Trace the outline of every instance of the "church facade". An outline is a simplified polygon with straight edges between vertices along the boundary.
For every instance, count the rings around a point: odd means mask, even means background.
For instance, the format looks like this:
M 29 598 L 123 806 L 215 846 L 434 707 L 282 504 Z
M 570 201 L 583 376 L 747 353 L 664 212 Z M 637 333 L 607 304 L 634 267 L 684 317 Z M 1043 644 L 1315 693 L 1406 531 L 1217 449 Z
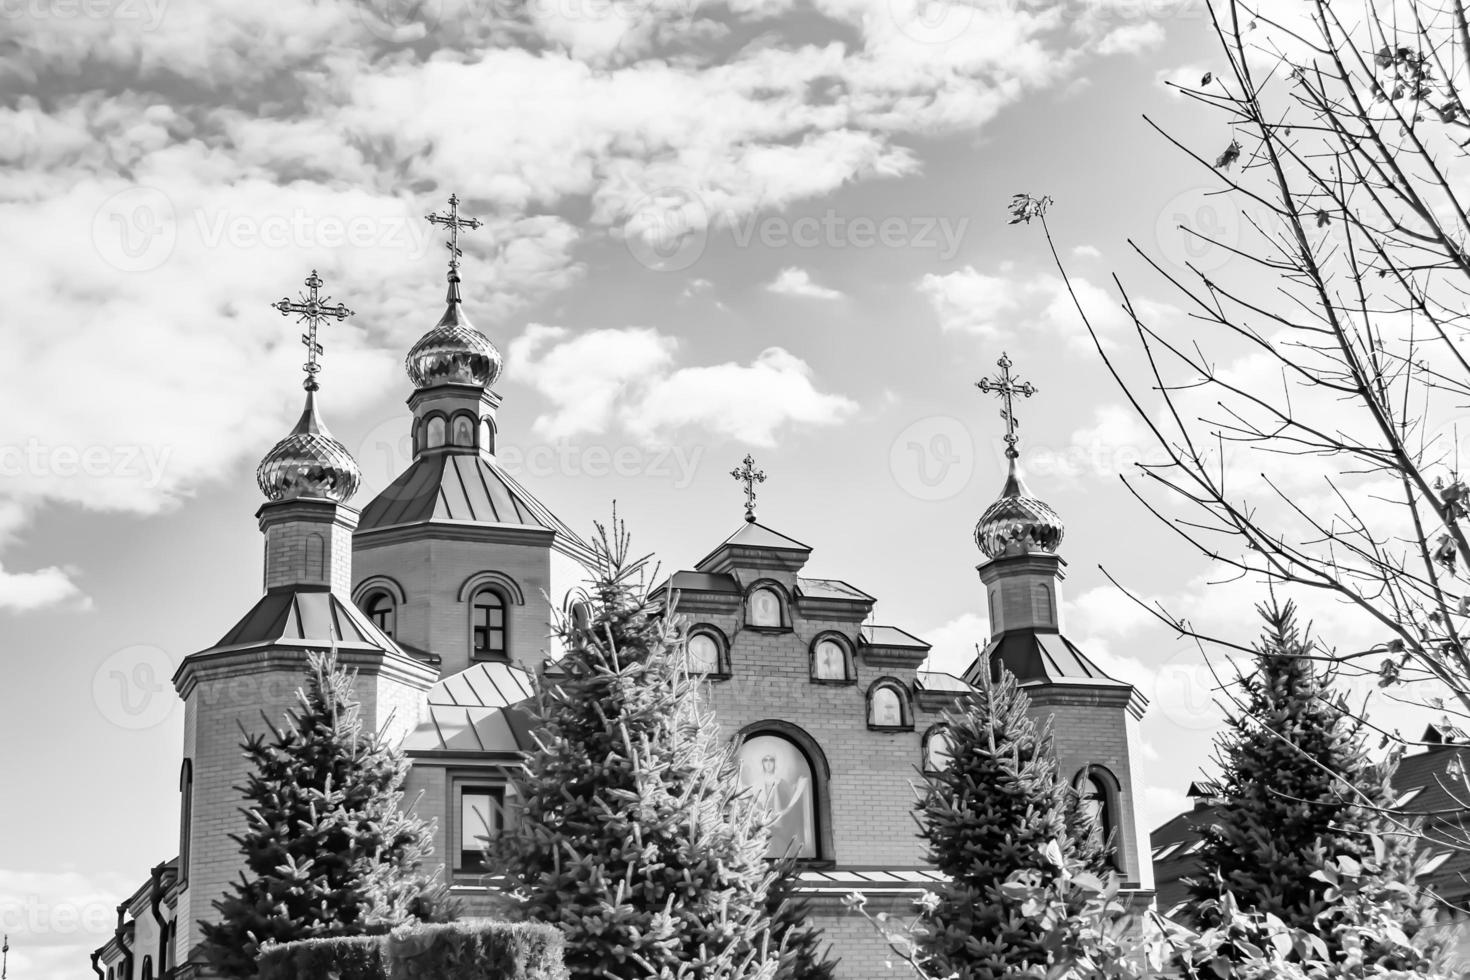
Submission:
M 308 651 L 332 648 L 356 674 L 364 720 L 400 742 L 413 763 L 405 797 L 436 824 L 436 851 L 450 885 L 471 915 L 493 908 L 478 840 L 509 804 L 505 773 L 533 743 L 522 703 L 548 648 L 552 551 L 583 560 L 589 551 L 580 538 L 498 463 L 500 352 L 469 320 L 460 297 L 458 231 L 471 226 L 450 199 L 451 262 L 445 313 L 407 354 L 414 462 L 360 511 L 349 505 L 360 483 L 357 464 L 323 424 L 317 404 L 315 327 L 322 318 L 350 315 L 321 299 L 315 272 L 300 302 L 275 305 L 308 323 L 306 402 L 298 424 L 262 459 L 257 478 L 266 500 L 255 516 L 264 539 L 263 593 L 218 642 L 186 658 L 173 679 L 186 710 L 180 769 L 179 852 L 119 905 L 116 932 L 91 958 L 99 980 L 208 977 L 199 953 L 200 928 L 243 865 L 231 835 L 244 829 L 236 787 L 245 780 L 239 726 L 253 730 L 292 707 Z M 962 678 L 924 668 L 929 644 L 898 626 L 874 624 L 875 597 L 819 569 L 810 546 L 755 519 L 753 460 L 737 472 L 747 486 L 747 517 L 691 569 L 675 572 L 664 587 L 689 626 L 687 654 L 722 725 L 738 746 L 742 778 L 773 815 L 773 850 L 800 855 L 802 885 L 840 961 L 842 980 L 902 977 L 907 969 L 869 924 L 843 907 L 841 896 L 862 891 L 871 907 L 911 913 L 911 902 L 939 879 L 926 862 L 912 814 L 920 770 L 944 765 L 947 753 L 941 714 L 1001 664 L 1018 674 L 1039 717 L 1052 716 L 1060 771 L 1081 790 L 1115 841 L 1118 870 L 1140 904 L 1152 899 L 1152 867 L 1135 825 L 1135 738 L 1145 701 L 1129 684 L 1106 675 L 1062 634 L 1062 522 L 1020 479 L 1013 428 L 1008 434 L 1011 472 L 975 530 L 991 637 Z M 1002 358 L 1001 395 L 1019 393 Z

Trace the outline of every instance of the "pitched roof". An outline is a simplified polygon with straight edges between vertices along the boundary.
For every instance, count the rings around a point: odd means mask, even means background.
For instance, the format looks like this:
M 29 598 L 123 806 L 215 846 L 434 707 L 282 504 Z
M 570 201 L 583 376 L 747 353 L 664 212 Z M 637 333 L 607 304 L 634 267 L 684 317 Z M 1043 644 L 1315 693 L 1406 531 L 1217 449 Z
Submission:
M 261 597 L 248 613 L 227 632 L 215 646 L 226 647 L 285 642 L 334 642 L 366 645 L 386 650 L 398 650 L 394 642 L 379 630 L 353 603 L 324 588 L 294 587 L 269 591 Z
M 847 600 L 870 602 L 877 601 L 874 597 L 841 580 L 797 577 L 797 588 L 800 595 L 812 598 Z
M 758 523 L 749 521 L 744 523 L 695 565 L 696 570 L 703 571 L 720 556 L 731 550 L 772 551 L 792 553 L 804 556 L 809 555 L 812 550 L 809 546 Z
M 976 663 L 988 665 L 998 658 L 1020 681 L 1041 680 L 1052 682 L 1068 679 L 1110 684 L 1123 684 L 1109 676 L 1068 639 L 1056 632 L 1031 629 L 1006 630 L 989 643 Z
M 555 532 L 554 548 L 575 559 L 586 561 L 592 554 L 586 543 L 492 458 L 472 453 L 433 453 L 422 455 L 362 510 L 359 532 L 430 521 L 450 521 L 489 525 L 536 528 Z
M 428 692 L 428 709 L 426 716 L 404 742 L 405 752 L 436 752 L 515 753 L 533 747 L 531 719 L 521 705 L 533 694 L 532 677 L 523 668 L 500 662 L 481 662 L 439 681 Z
M 943 693 L 963 693 L 975 690 L 973 686 L 962 679 L 946 672 L 921 670 L 916 673 L 915 682 L 919 690 Z
M 860 629 L 860 640 L 864 645 L 872 646 L 927 650 L 931 648 L 930 644 L 897 627 L 881 625 L 863 625 Z

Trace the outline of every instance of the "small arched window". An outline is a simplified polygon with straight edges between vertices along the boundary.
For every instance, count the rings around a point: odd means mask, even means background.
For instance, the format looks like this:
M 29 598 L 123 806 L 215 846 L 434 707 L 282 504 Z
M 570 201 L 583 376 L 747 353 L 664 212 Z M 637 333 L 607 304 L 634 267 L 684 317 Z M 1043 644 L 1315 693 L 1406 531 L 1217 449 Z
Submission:
M 848 682 L 854 679 L 849 648 L 833 635 L 826 635 L 818 638 L 811 651 L 811 676 L 813 680 L 827 682 Z
M 306 536 L 304 543 L 304 575 L 307 580 L 316 581 L 322 581 L 325 577 L 325 541 L 321 534 L 313 532 Z
M 1055 622 L 1051 591 L 1048 585 L 1037 581 L 1033 586 L 1035 590 L 1035 608 L 1039 622 L 1048 625 L 1055 625 Z
M 1090 766 L 1078 773 L 1073 784 L 1082 813 L 1087 819 L 1094 842 L 1104 848 L 1110 864 L 1114 867 L 1118 867 L 1117 851 L 1119 840 L 1117 784 L 1111 773 L 1100 766 Z
M 931 727 L 925 735 L 922 748 L 922 767 L 924 772 L 934 773 L 948 769 L 952 761 L 952 738 L 947 728 L 942 724 Z
M 179 781 L 180 799 L 180 828 L 178 874 L 180 882 L 187 882 L 190 869 L 190 859 L 192 828 L 193 776 L 192 760 L 187 758 L 182 761 Z
M 478 657 L 504 657 L 507 651 L 506 636 L 506 603 L 504 598 L 496 589 L 483 588 L 474 595 L 472 602 L 472 641 L 474 655 Z
M 749 625 L 757 627 L 778 628 L 783 625 L 782 606 L 781 597 L 774 588 L 761 587 L 753 590 L 749 595 L 747 601 L 747 617 Z
M 442 416 L 433 416 L 428 420 L 426 428 L 426 448 L 436 448 L 444 445 L 446 438 L 446 422 Z
M 720 676 L 728 674 L 726 649 L 722 637 L 714 627 L 696 627 L 690 631 L 685 646 L 686 668 L 692 674 L 701 674 L 709 676 Z
M 912 717 L 906 691 L 897 680 L 889 678 L 876 681 L 868 692 L 868 726 L 874 729 L 898 730 L 912 728 Z
M 478 448 L 483 452 L 494 453 L 494 430 L 490 419 L 487 417 L 481 419 L 479 427 L 479 444 Z
M 454 446 L 469 447 L 474 445 L 475 424 L 471 416 L 460 414 L 453 419 L 451 433 L 451 442 Z
M 392 596 L 387 591 L 374 591 L 367 596 L 364 602 L 363 610 L 373 624 L 382 632 L 390 638 L 395 637 L 396 621 L 396 607 Z

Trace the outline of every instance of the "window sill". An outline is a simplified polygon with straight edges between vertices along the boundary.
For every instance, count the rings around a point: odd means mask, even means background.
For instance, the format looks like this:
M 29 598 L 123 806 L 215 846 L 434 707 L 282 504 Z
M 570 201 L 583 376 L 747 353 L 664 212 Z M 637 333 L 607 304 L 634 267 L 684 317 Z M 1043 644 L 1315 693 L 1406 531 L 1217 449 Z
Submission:
M 817 685 L 839 687 L 849 687 L 856 686 L 858 682 L 856 678 L 844 679 L 838 679 L 811 677 L 809 682 Z
M 913 732 L 915 729 L 912 724 L 900 725 L 895 726 L 887 725 L 877 725 L 870 723 L 867 726 L 870 731 L 894 733 L 897 732 Z

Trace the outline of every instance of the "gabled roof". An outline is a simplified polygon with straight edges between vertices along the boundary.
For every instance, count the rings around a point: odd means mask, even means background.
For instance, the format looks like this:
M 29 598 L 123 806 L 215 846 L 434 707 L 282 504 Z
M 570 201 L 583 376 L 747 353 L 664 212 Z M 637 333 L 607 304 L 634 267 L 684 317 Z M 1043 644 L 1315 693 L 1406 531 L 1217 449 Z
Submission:
M 756 522 L 747 521 L 695 565 L 696 570 L 703 571 L 716 563 L 717 558 L 732 551 L 757 552 L 781 552 L 793 556 L 801 556 L 802 560 L 813 550 L 808 546 Z M 795 564 L 798 568 L 802 562 L 798 560 Z
M 531 719 L 520 705 L 533 695 L 532 677 L 522 668 L 500 662 L 481 662 L 439 681 L 428 691 L 428 715 L 405 740 L 404 749 L 411 752 L 431 752 L 516 753 L 533 747 Z
M 215 646 L 228 647 L 285 642 L 333 642 L 364 645 L 397 652 L 395 643 L 380 631 L 354 604 L 326 588 L 293 587 L 267 591 L 252 608 Z
M 358 532 L 432 521 L 447 521 L 549 530 L 555 533 L 554 548 L 577 560 L 587 560 L 592 555 L 586 543 L 492 458 L 473 453 L 430 453 L 421 456 L 362 510 Z

